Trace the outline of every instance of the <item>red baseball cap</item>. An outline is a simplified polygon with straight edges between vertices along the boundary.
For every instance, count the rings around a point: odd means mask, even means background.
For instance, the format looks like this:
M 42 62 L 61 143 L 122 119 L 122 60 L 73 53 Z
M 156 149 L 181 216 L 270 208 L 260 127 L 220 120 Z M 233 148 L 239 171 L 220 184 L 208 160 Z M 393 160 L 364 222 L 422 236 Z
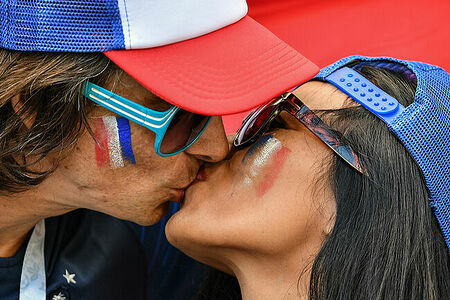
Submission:
M 153 93 L 171 103 L 189 111 L 209 115 L 231 114 L 251 109 L 311 78 L 318 72 L 318 67 L 247 15 L 248 9 L 246 0 L 179 0 L 175 1 L 161 0 L 144 1 L 138 0 L 110 0 L 95 4 L 88 1 L 55 1 L 35 0 L 32 5 L 7 4 L 8 14 L 0 19 L 0 26 L 8 29 L 7 33 L 0 36 L 0 47 L 22 51 L 75 52 L 103 52 L 120 67 Z
M 205 1 L 191 0 L 189 6 L 165 0 L 146 2 L 127 0 L 126 19 L 122 18 L 122 23 L 125 40 L 125 49 L 104 52 L 111 60 L 150 91 L 167 101 L 186 110 L 205 115 L 223 115 L 246 111 L 259 105 L 311 78 L 318 73 L 318 67 L 253 19 L 247 15 L 247 3 L 243 0 L 221 1 L 212 1 L 205 5 Z M 152 11 L 150 16 L 144 13 Z

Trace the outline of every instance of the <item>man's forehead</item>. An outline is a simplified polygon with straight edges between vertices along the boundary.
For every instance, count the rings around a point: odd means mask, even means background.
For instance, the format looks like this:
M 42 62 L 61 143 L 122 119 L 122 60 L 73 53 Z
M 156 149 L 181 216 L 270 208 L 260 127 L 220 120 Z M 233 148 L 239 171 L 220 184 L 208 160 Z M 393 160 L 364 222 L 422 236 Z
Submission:
M 123 72 L 124 73 L 117 77 L 116 82 L 111 83 L 111 91 L 129 100 L 149 108 L 159 111 L 164 111 L 168 109 L 173 106 L 173 105 L 156 95 L 149 90 L 144 87 L 137 81 L 127 73 Z

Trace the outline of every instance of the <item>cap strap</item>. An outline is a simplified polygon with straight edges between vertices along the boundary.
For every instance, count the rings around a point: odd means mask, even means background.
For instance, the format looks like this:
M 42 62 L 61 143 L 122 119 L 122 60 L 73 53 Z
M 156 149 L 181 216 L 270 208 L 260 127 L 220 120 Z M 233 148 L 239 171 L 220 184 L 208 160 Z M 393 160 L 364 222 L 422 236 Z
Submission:
M 400 115 L 405 109 L 395 98 L 386 93 L 356 71 L 347 67 L 344 67 L 337 70 L 325 77 L 325 80 L 333 84 L 343 92 L 362 105 L 388 124 L 391 124 L 396 117 Z

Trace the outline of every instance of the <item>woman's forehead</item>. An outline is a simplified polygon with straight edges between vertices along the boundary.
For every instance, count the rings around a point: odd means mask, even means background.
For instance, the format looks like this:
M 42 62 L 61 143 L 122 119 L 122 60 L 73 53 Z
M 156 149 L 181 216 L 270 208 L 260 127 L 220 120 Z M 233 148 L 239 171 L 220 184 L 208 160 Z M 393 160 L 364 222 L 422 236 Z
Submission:
M 339 109 L 345 106 L 348 100 L 347 95 L 346 95 L 331 84 L 319 81 L 309 81 L 296 89 L 293 93 L 309 108 L 313 110 L 330 109 Z

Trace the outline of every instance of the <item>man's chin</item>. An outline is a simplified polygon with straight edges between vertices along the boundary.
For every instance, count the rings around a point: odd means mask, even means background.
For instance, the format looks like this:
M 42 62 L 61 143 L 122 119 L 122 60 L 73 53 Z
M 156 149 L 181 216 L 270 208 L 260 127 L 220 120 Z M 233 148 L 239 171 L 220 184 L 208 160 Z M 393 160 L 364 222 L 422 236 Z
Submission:
M 157 223 L 165 216 L 166 216 L 169 211 L 170 207 L 170 202 L 165 202 L 157 207 L 152 209 L 148 211 L 137 211 L 135 215 L 133 215 L 126 219 L 135 223 L 142 226 L 148 226 L 153 225 Z

